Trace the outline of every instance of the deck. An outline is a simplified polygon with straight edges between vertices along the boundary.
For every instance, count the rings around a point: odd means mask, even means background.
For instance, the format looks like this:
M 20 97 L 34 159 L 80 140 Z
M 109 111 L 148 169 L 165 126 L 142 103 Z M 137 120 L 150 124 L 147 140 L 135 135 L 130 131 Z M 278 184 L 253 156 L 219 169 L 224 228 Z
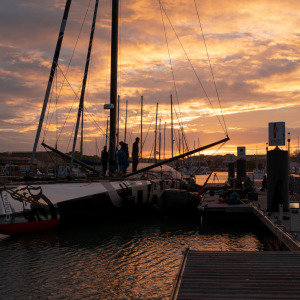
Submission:
M 184 255 L 172 292 L 171 299 L 232 299 L 300 299 L 300 252 L 279 251 L 273 252 L 240 252 L 230 251 L 226 252 L 194 251 L 187 249 Z

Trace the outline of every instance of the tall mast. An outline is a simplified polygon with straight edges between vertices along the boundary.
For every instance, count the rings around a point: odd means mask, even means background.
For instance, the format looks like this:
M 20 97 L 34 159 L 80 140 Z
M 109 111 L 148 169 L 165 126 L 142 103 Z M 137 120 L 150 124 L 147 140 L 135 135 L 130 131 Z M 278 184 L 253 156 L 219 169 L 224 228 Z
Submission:
M 106 132 L 106 139 L 105 146 L 107 146 L 108 136 L 108 117 L 107 119 Z
M 161 159 L 161 120 L 160 118 L 159 127 L 159 162 Z
M 114 173 L 116 168 L 116 113 L 117 91 L 117 76 L 118 54 L 118 20 L 119 0 L 112 0 L 112 20 L 111 43 L 111 76 L 110 99 L 110 103 L 112 107 L 110 110 L 110 133 L 109 154 L 109 171 Z
M 119 107 L 120 101 L 120 97 L 118 94 L 117 101 L 117 129 L 116 136 L 117 140 L 116 145 L 119 145 L 119 130 L 120 132 L 119 122 L 120 118 L 119 117 Z
M 92 46 L 94 33 L 97 14 L 97 12 L 98 4 L 99 0 L 95 0 L 95 5 L 93 19 L 90 35 L 89 45 L 88 50 L 85 68 L 83 80 L 82 85 L 80 100 L 78 111 L 76 126 L 74 136 L 72 152 L 72 157 L 70 165 L 71 169 L 72 168 L 73 163 L 76 144 L 79 126 L 80 122 L 80 118 L 83 114 L 83 110 L 85 91 L 87 78 L 89 66 L 91 50 L 92 50 Z M 83 127 L 82 130 L 83 132 Z M 82 152 L 82 147 L 81 150 Z
M 128 100 L 126 100 L 126 106 L 125 121 L 125 130 L 124 137 L 124 141 L 126 144 L 127 130 L 127 114 L 128 104 Z
M 157 102 L 156 112 L 156 116 L 155 131 L 155 138 L 154 153 L 154 162 L 157 163 L 156 155 L 157 149 L 157 125 L 158 109 L 158 104 Z
M 164 160 L 165 158 L 165 148 L 166 134 L 166 121 L 164 124 Z
M 173 145 L 174 141 L 173 134 L 173 116 L 172 101 L 172 95 L 170 95 L 171 105 L 171 147 L 172 159 L 173 157 Z
M 81 134 L 80 149 L 80 160 L 82 160 L 83 152 L 83 147 L 84 131 L 84 105 L 83 103 L 82 110 L 81 126 Z
M 67 0 L 66 3 L 63 18 L 62 20 L 55 51 L 54 55 L 51 69 L 47 87 L 46 91 L 43 105 L 39 122 L 34 145 L 30 162 L 30 169 L 32 169 L 33 162 L 35 155 L 41 131 L 44 118 L 50 93 L 54 76 L 56 69 L 60 52 L 61 47 L 65 29 L 71 3 L 72 0 Z
M 143 141 L 143 96 L 141 96 L 141 137 L 140 156 L 142 160 Z

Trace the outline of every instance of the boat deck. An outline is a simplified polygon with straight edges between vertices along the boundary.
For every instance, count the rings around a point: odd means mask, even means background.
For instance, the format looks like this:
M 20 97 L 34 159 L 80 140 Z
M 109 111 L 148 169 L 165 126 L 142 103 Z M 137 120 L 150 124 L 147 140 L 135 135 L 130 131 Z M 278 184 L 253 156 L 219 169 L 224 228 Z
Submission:
M 193 251 L 188 249 L 186 250 L 173 287 L 171 299 L 231 299 L 299 299 L 300 295 L 300 252 L 277 251 L 275 252 L 230 252 Z

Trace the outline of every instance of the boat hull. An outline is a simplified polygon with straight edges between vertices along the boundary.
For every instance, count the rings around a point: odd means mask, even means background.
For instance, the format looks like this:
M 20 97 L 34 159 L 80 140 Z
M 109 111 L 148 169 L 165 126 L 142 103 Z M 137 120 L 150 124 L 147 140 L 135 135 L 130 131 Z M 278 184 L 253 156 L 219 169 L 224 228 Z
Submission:
M 1 190 L 0 209 L 0 233 L 5 234 L 17 234 L 21 233 L 52 229 L 58 226 L 63 226 L 74 224 L 98 223 L 103 221 L 119 219 L 142 219 L 146 217 L 158 217 L 162 215 L 162 211 L 159 207 L 160 196 L 164 190 L 169 188 L 180 189 L 182 182 L 177 180 L 162 180 L 156 179 L 151 181 L 145 180 L 123 181 L 103 181 L 91 183 L 65 183 L 47 184 L 27 186 L 20 186 L 13 189 L 18 195 L 22 195 L 34 201 L 34 203 L 30 203 L 22 198 L 9 193 L 5 190 Z M 169 214 L 164 208 L 163 215 Z M 181 204 L 185 206 L 185 201 L 183 198 Z M 175 203 L 178 206 L 180 200 Z M 177 212 L 181 209 L 176 207 Z
M 60 221 L 59 219 L 55 219 L 53 220 L 48 220 L 36 221 L 28 222 L 16 223 L 4 224 L 0 224 L 0 232 L 1 234 L 10 235 L 17 235 L 21 234 L 37 232 L 53 230 L 59 226 Z

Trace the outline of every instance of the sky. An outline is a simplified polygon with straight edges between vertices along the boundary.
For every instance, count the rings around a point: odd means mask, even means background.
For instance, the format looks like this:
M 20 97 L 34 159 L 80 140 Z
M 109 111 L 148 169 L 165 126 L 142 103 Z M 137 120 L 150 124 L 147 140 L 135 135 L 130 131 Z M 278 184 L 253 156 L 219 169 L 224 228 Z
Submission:
M 180 0 L 174 1 L 129 0 L 120 2 L 118 73 L 118 94 L 120 98 L 120 141 L 126 139 L 129 149 L 141 130 L 141 97 L 143 97 L 143 157 L 153 156 L 157 102 L 157 152 L 160 144 L 161 159 L 171 154 L 171 110 L 170 99 L 172 94 L 174 126 L 174 156 L 183 150 L 206 145 L 222 139 L 228 134 L 230 140 L 220 148 L 216 147 L 202 153 L 211 154 L 236 154 L 238 146 L 246 146 L 246 154 L 265 154 L 268 146 L 268 123 L 273 122 L 285 122 L 286 137 L 291 139 L 291 152 L 299 150 L 300 122 L 300 65 L 300 1 L 252 0 Z M 66 1 L 54 0 L 1 0 L 0 23 L 0 152 L 13 151 L 32 151 L 64 8 Z M 57 74 L 54 81 L 40 140 L 65 152 L 72 151 L 72 135 L 77 114 L 95 0 L 73 0 L 61 49 Z M 111 0 L 100 0 L 85 97 L 84 130 L 84 154 L 99 154 L 106 141 L 108 111 L 102 107 L 109 102 L 110 86 L 110 44 Z M 181 127 L 184 131 L 187 143 L 182 145 Z M 37 151 L 44 151 L 43 147 L 39 145 Z M 282 148 L 287 150 L 288 142 Z

